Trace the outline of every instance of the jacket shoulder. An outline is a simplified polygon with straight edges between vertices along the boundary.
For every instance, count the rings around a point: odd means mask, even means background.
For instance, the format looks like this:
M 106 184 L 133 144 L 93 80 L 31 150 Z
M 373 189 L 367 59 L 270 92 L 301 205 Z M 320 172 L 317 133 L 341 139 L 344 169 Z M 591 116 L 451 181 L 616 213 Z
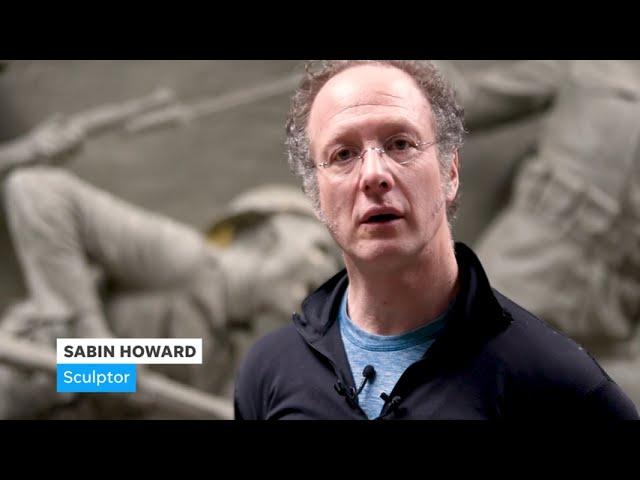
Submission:
M 505 312 L 512 318 L 512 322 L 504 332 L 495 339 L 495 343 L 491 348 L 495 356 L 499 358 L 507 374 L 511 387 L 525 403 L 533 402 L 542 413 L 547 406 L 556 410 L 554 413 L 568 416 L 579 415 L 588 415 L 593 417 L 622 418 L 637 418 L 637 413 L 632 402 L 590 354 L 582 346 L 495 290 L 495 295 Z
M 259 339 L 249 350 L 239 367 L 235 382 L 234 405 L 236 419 L 264 419 L 266 415 L 269 397 L 272 393 L 274 381 L 277 375 L 282 373 L 290 363 L 289 358 L 291 352 L 304 346 L 304 342 L 291 323 L 272 332 Z
M 594 387 L 604 378 L 609 377 L 595 360 L 577 343 L 499 292 L 494 291 L 495 295 L 503 309 L 511 317 L 512 322 L 498 341 L 503 360 L 517 371 L 533 375 L 537 373 L 543 375 L 550 381 L 562 382 L 571 379 L 577 388 L 583 387 L 586 391 Z

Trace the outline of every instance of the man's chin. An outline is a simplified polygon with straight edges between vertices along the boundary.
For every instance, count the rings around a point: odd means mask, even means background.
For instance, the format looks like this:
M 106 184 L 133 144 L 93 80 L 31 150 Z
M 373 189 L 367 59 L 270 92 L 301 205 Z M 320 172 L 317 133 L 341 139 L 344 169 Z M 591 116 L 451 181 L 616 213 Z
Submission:
M 357 264 L 368 265 L 377 269 L 392 267 L 407 260 L 411 255 L 406 245 L 399 244 L 397 240 L 393 241 L 389 240 L 377 240 L 373 241 L 368 241 L 360 245 L 349 255 Z

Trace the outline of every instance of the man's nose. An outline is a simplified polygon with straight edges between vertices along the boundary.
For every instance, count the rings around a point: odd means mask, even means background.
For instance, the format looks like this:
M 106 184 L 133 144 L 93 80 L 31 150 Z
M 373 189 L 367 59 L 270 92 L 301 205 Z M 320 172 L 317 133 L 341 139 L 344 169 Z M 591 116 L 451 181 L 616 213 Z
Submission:
M 385 156 L 384 149 L 373 147 L 366 150 L 361 160 L 360 177 L 360 189 L 366 193 L 373 193 L 378 194 L 391 190 L 394 185 L 394 178 L 389 165 L 388 160 Z

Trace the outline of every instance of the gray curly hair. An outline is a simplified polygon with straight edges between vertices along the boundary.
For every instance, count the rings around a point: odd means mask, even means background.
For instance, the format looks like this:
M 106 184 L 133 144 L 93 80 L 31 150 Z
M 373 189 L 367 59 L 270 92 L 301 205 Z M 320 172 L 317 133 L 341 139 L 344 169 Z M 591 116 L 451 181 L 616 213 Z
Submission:
M 430 61 L 386 60 L 309 61 L 305 66 L 305 74 L 293 97 L 286 124 L 286 145 L 289 165 L 293 173 L 302 179 L 303 190 L 311 200 L 317 213 L 321 211 L 315 165 L 310 153 L 310 141 L 307 134 L 307 127 L 312 105 L 320 89 L 332 78 L 341 72 L 355 66 L 368 64 L 379 65 L 397 68 L 412 77 L 430 103 L 434 121 L 440 167 L 443 173 L 448 172 L 456 151 L 462 146 L 464 137 L 463 110 L 456 101 L 454 90 Z M 460 188 L 456 196 L 447 206 L 448 222 L 452 222 L 459 205 Z

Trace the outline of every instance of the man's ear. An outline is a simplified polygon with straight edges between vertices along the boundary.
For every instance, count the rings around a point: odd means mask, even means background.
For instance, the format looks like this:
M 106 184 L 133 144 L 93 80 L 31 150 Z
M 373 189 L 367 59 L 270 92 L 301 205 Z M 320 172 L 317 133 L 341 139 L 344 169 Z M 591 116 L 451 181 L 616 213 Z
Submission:
M 456 197 L 458 191 L 459 185 L 459 155 L 457 149 L 453 154 L 453 156 L 449 170 L 448 175 L 448 179 L 446 193 L 447 203 L 452 202 Z

